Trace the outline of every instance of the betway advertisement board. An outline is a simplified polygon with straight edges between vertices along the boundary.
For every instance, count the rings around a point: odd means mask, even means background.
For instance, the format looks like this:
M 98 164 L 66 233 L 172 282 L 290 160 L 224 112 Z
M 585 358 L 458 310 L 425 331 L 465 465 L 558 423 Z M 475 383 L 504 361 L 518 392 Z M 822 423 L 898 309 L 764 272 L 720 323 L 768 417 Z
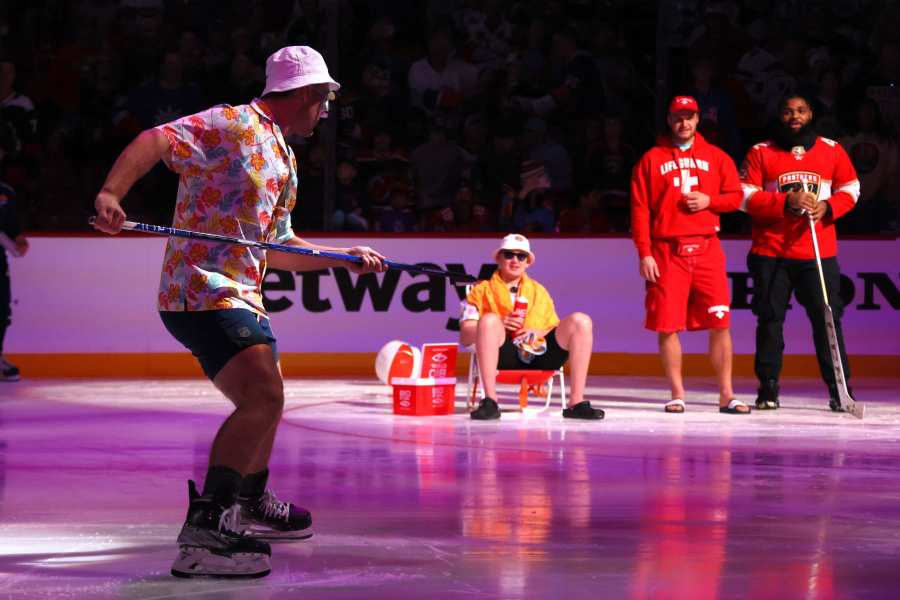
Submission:
M 27 257 L 9 259 L 12 282 L 13 314 L 4 349 L 9 353 L 93 353 L 178 352 L 183 350 L 167 333 L 156 314 L 156 294 L 165 239 L 124 234 L 116 237 L 34 237 Z M 281 352 L 376 352 L 386 341 L 397 339 L 416 344 L 457 340 L 454 326 L 464 289 L 445 280 L 401 272 L 357 276 L 341 268 L 304 273 L 273 271 L 266 273 L 264 291 Z M 644 329 L 644 284 L 639 277 L 635 250 L 629 238 L 547 238 L 532 240 L 537 260 L 528 273 L 549 289 L 561 317 L 580 310 L 594 318 L 594 352 L 656 353 L 656 335 Z M 900 243 L 896 240 L 840 241 L 838 258 L 844 275 L 842 293 L 847 307 L 843 324 L 850 354 L 900 355 Z M 396 261 L 429 264 L 487 277 L 494 266 L 491 257 L 499 239 L 493 238 L 422 238 L 324 239 L 319 241 L 335 247 L 367 243 Z M 753 283 L 745 264 L 748 240 L 725 240 L 732 297 L 732 325 L 735 353 L 753 354 L 755 320 L 749 308 Z M 794 301 L 785 325 L 786 353 L 813 354 L 810 326 L 802 308 Z M 708 345 L 705 333 L 688 333 L 681 336 L 685 352 L 704 353 Z

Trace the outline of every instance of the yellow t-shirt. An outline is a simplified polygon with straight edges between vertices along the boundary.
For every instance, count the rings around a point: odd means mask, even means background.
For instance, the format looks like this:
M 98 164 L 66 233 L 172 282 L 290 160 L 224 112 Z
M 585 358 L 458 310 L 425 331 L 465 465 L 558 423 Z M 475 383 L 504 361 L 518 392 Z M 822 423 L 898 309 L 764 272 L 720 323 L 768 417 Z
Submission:
M 478 320 L 482 314 L 495 313 L 504 318 L 512 311 L 515 296 L 523 296 L 528 299 L 528 307 L 525 318 L 524 329 L 545 330 L 557 327 L 560 321 L 556 313 L 552 299 L 544 286 L 524 274 L 521 279 L 516 294 L 511 293 L 507 285 L 501 278 L 497 271 L 490 280 L 481 281 L 472 288 L 462 306 L 461 321 Z

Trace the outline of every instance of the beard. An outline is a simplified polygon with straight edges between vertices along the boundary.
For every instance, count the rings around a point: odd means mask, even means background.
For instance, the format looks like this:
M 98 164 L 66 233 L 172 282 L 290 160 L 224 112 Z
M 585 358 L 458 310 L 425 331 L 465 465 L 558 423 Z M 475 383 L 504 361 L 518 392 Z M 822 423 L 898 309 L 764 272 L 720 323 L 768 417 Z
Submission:
M 815 127 L 814 129 L 812 122 L 809 122 L 796 131 L 792 130 L 789 125 L 778 122 L 774 129 L 773 139 L 780 148 L 789 151 L 794 147 L 801 146 L 808 150 L 814 145 L 816 137 Z

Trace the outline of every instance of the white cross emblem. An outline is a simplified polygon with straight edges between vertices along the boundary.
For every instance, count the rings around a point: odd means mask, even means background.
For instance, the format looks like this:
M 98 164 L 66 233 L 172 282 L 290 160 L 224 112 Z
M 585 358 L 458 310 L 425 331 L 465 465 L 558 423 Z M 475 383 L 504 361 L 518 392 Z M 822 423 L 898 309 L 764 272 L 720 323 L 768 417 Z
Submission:
M 673 181 L 675 187 L 680 187 L 681 193 L 687 193 L 691 192 L 694 185 L 699 183 L 698 177 L 690 175 L 690 171 L 686 169 L 680 169 L 680 177 L 676 176 Z
M 730 308 L 726 305 L 717 305 L 709 308 L 707 313 L 712 314 L 720 320 L 724 318 L 725 313 L 730 312 Z

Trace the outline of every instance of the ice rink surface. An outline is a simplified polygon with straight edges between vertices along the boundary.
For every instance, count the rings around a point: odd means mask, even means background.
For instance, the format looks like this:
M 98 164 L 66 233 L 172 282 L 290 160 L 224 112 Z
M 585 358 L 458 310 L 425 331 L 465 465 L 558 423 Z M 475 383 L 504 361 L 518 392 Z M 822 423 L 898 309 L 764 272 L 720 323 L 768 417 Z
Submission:
M 203 480 L 209 442 L 230 408 L 206 380 L 39 380 L 0 385 L 0 598 L 222 598 L 245 599 L 306 598 L 657 598 L 693 600 L 720 598 L 823 599 L 900 598 L 900 383 L 897 379 L 854 381 L 855 396 L 868 406 L 865 420 L 829 412 L 823 384 L 810 380 L 784 380 L 781 410 L 742 416 L 719 415 L 711 381 L 690 380 L 687 413 L 669 416 L 661 411 L 669 392 L 661 378 L 591 377 L 587 397 L 608 412 L 601 422 L 562 420 L 558 405 L 547 415 L 506 412 L 498 422 L 472 422 L 464 411 L 460 384 L 456 415 L 437 417 L 392 416 L 389 389 L 370 380 L 287 380 L 287 406 L 271 467 L 275 492 L 312 510 L 315 536 L 307 541 L 273 545 L 272 575 L 252 581 L 180 580 L 168 575 L 187 501 L 186 479 Z M 737 381 L 740 397 L 750 403 L 753 381 Z

